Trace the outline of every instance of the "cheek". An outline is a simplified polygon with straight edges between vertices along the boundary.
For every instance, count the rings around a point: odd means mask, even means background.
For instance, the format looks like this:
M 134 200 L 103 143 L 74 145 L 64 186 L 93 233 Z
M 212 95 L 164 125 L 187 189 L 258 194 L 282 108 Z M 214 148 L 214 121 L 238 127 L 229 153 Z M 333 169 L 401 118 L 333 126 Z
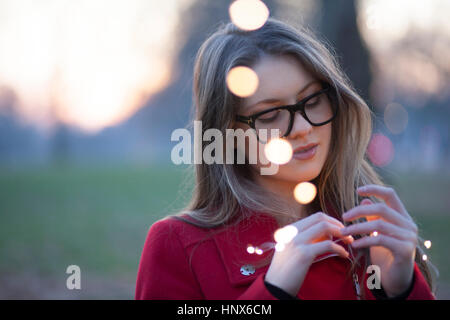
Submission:
M 315 166 L 320 166 L 320 168 L 322 168 L 329 154 L 330 147 L 331 143 L 332 132 L 330 123 L 326 125 L 322 127 L 321 127 L 319 132 L 317 136 L 320 142 L 320 149 L 321 149 L 316 162 L 315 161 Z
M 331 144 L 332 130 L 332 128 L 331 123 L 324 126 L 323 126 L 320 138 L 321 142 L 324 147 L 324 154 L 327 155 Z

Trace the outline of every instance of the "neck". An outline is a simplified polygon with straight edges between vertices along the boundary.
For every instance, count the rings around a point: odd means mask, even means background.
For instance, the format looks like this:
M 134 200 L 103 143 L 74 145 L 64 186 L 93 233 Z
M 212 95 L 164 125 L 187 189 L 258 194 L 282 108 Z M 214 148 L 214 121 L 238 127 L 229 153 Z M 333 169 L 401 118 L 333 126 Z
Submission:
M 305 206 L 297 202 L 294 196 L 293 191 L 297 183 L 287 181 L 283 181 L 271 178 L 269 179 L 265 176 L 260 175 L 256 175 L 255 178 L 258 184 L 259 184 L 264 188 L 275 194 L 281 198 L 287 203 L 289 207 L 294 209 L 294 218 L 300 219 L 306 216 Z M 279 221 L 283 224 L 286 221 Z M 289 220 L 289 218 L 282 220 Z

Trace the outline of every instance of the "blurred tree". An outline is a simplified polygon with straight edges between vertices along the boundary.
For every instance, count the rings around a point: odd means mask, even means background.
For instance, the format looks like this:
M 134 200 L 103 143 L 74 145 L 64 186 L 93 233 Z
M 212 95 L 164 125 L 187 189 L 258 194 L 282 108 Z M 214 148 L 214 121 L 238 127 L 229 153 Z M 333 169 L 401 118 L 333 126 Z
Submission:
M 180 24 L 177 28 L 175 38 L 176 44 L 175 48 L 177 55 L 173 62 L 175 73 L 172 77 L 173 80 L 169 86 L 159 93 L 151 97 L 145 106 L 130 120 L 138 125 L 144 124 L 148 134 L 152 135 L 157 132 L 158 135 L 162 134 L 170 139 L 170 134 L 173 130 L 187 125 L 190 114 L 192 101 L 192 80 L 195 55 L 201 44 L 210 34 L 214 32 L 221 23 L 230 21 L 228 10 L 229 6 L 233 1 L 222 1 L 196 0 L 180 12 Z M 278 6 L 276 1 L 270 0 L 264 2 L 268 7 L 272 15 L 276 13 Z M 167 147 L 167 140 L 163 142 Z
M 62 86 L 63 82 L 61 68 L 57 66 L 52 75 L 50 88 L 51 86 L 50 101 L 51 105 L 49 113 L 55 125 L 50 142 L 50 159 L 53 165 L 62 166 L 67 165 L 70 159 L 69 154 L 71 142 L 71 138 L 69 134 L 69 127 L 58 119 L 62 119 L 60 106 L 63 104 L 60 98 L 59 92 L 64 92 Z
M 357 25 L 357 14 L 355 1 L 343 0 L 322 0 L 321 10 L 318 10 L 317 25 L 318 32 L 322 34 L 333 46 L 340 62 L 344 70 L 357 90 L 366 102 L 372 107 L 369 91 L 372 75 L 370 69 L 370 53 L 363 41 Z

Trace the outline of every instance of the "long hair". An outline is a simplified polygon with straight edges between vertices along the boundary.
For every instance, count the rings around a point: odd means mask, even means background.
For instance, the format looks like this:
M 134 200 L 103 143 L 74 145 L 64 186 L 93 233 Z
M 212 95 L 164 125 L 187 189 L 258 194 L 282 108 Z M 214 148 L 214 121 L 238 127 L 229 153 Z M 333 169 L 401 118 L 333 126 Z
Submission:
M 333 49 L 324 41 L 319 41 L 311 31 L 304 27 L 294 27 L 271 17 L 260 29 L 252 31 L 243 31 L 231 23 L 222 23 L 217 30 L 206 39 L 198 50 L 195 60 L 193 86 L 193 104 L 194 120 L 201 121 L 203 131 L 213 128 L 220 130 L 225 137 L 227 129 L 232 128 L 242 100 L 230 92 L 226 83 L 226 76 L 233 67 L 240 66 L 252 67 L 265 55 L 281 56 L 288 55 L 297 58 L 312 76 L 331 85 L 334 103 L 336 103 L 339 111 L 332 123 L 332 139 L 328 156 L 318 177 L 312 181 L 316 185 L 318 197 L 305 207 L 308 215 L 320 211 L 330 214 L 327 202 L 331 204 L 340 217 L 343 213 L 359 204 L 361 199 L 355 191 L 359 186 L 370 184 L 385 185 L 368 160 L 365 153 L 371 137 L 373 113 L 365 102 L 358 94 L 336 60 Z M 232 164 L 195 164 L 195 184 L 191 201 L 176 217 L 182 219 L 182 215 L 189 215 L 191 219 L 185 221 L 201 227 L 213 229 L 247 217 L 253 212 L 263 212 L 276 217 L 283 217 L 285 221 L 296 221 L 295 214 L 292 209 L 277 196 L 264 189 L 252 180 L 248 163 L 240 164 Z M 428 267 L 422 259 L 416 259 L 431 288 L 432 280 Z M 368 249 L 358 251 L 367 257 Z M 381 202 L 376 197 L 369 197 L 374 202 Z M 203 141 L 201 151 L 206 147 Z

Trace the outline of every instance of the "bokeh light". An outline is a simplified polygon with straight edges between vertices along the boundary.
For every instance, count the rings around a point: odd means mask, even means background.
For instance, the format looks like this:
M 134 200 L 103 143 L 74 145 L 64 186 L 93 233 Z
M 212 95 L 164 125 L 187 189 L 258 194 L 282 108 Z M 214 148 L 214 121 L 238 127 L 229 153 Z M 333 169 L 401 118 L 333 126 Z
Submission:
M 276 243 L 275 248 L 276 251 L 280 252 L 284 250 L 285 248 L 285 244 L 283 243 Z
M 290 143 L 286 140 L 281 138 L 274 138 L 269 141 L 264 147 L 264 153 L 267 159 L 273 163 L 278 164 L 283 164 L 287 163 L 291 160 L 293 153 L 292 147 Z
M 397 103 L 391 103 L 386 106 L 384 113 L 384 121 L 386 126 L 391 133 L 396 134 L 403 132 L 406 128 L 408 121 L 408 113 L 405 108 L 401 105 Z
M 238 66 L 233 68 L 228 72 L 226 80 L 227 85 L 230 91 L 234 94 L 240 97 L 246 97 L 250 96 L 254 94 L 258 87 L 259 81 L 257 74 L 250 68 L 245 66 Z
M 258 0 L 237 0 L 232 3 L 229 8 L 229 13 L 231 21 L 238 27 L 243 30 L 250 31 L 255 30 L 260 28 L 264 25 L 268 18 L 270 13 L 268 8 L 262 1 Z
M 432 243 L 431 242 L 430 240 L 426 240 L 424 243 L 424 245 L 427 249 L 431 248 Z
M 317 192 L 316 186 L 313 184 L 309 182 L 300 182 L 294 189 L 294 196 L 296 200 L 297 201 L 302 204 L 307 204 L 314 200 L 316 196 Z
M 371 140 L 367 149 L 367 154 L 370 160 L 375 166 L 382 167 L 387 165 L 393 160 L 394 154 L 394 147 L 390 139 L 384 135 L 377 133 L 372 136 Z
M 330 236 L 322 236 L 318 238 L 317 238 L 312 241 L 312 243 L 316 243 L 328 240 L 330 240 L 333 238 Z
M 298 230 L 295 226 L 289 225 L 275 231 L 274 236 L 274 238 L 277 243 L 281 243 L 286 244 L 290 242 L 297 235 L 298 231 Z

